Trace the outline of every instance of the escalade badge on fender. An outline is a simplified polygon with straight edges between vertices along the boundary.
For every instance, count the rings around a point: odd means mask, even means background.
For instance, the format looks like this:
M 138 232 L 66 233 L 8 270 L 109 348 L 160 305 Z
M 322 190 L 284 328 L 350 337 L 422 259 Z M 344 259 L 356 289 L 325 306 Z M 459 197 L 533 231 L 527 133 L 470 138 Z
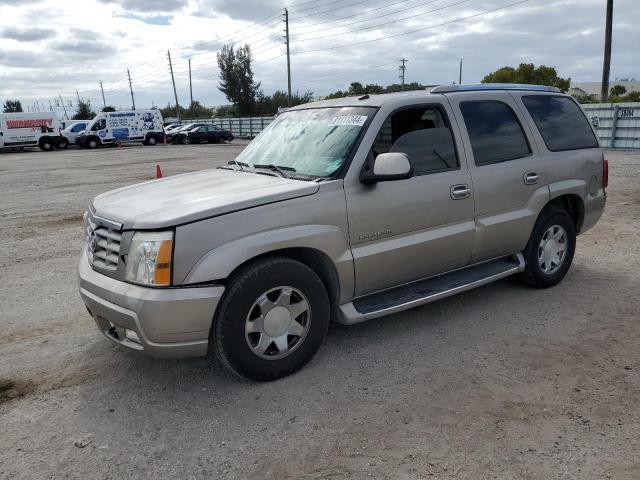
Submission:
M 389 236 L 393 234 L 393 230 L 389 229 L 384 230 L 370 233 L 368 233 L 359 235 L 358 239 L 361 240 L 371 240 L 375 239 Z

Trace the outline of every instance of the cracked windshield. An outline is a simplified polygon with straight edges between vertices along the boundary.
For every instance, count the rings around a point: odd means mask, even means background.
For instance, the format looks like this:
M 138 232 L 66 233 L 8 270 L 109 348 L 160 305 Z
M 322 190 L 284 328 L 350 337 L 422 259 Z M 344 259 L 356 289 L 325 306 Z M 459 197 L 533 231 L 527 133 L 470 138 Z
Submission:
M 238 156 L 237 161 L 245 163 L 250 166 L 270 164 L 300 174 L 318 177 L 329 176 L 338 170 L 349 157 L 364 126 L 375 113 L 375 109 L 370 107 L 343 107 L 339 108 L 321 108 L 290 111 L 281 115 Z

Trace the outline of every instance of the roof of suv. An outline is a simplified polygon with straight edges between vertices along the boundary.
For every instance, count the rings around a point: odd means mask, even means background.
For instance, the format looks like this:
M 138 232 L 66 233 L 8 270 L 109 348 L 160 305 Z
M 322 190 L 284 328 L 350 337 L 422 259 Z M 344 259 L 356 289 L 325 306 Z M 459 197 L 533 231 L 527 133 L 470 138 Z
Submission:
M 514 84 L 469 84 L 467 85 L 446 85 L 433 87 L 431 90 L 416 90 L 379 94 L 368 94 L 352 96 L 326 100 L 322 100 L 293 107 L 292 110 L 309 108 L 353 106 L 379 107 L 389 101 L 396 100 L 400 98 L 415 97 L 423 98 L 431 96 L 438 96 L 442 94 L 452 94 L 457 92 L 480 91 L 506 91 L 510 90 L 543 92 L 560 94 L 560 90 L 555 87 L 542 86 L 538 85 Z

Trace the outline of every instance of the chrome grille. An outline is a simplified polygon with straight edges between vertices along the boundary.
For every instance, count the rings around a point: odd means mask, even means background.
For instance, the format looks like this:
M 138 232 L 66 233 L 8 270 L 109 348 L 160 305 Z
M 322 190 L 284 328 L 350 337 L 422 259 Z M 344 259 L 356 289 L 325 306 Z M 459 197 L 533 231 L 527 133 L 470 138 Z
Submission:
M 121 239 L 121 232 L 113 228 L 99 224 L 88 216 L 86 228 L 86 245 L 89 258 L 92 264 L 97 267 L 108 270 L 116 270 L 118 265 Z

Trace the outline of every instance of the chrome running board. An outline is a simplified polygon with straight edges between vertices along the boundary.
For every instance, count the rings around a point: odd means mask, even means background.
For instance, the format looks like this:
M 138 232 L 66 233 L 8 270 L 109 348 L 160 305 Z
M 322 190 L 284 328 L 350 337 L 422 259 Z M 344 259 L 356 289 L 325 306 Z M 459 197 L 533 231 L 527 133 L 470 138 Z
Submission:
M 427 278 L 355 299 L 351 302 L 339 306 L 340 312 L 337 321 L 343 324 L 355 324 L 371 319 L 391 314 L 430 303 L 498 280 L 525 270 L 524 257 L 520 253 L 515 256 L 505 257 L 477 264 L 433 277 Z

